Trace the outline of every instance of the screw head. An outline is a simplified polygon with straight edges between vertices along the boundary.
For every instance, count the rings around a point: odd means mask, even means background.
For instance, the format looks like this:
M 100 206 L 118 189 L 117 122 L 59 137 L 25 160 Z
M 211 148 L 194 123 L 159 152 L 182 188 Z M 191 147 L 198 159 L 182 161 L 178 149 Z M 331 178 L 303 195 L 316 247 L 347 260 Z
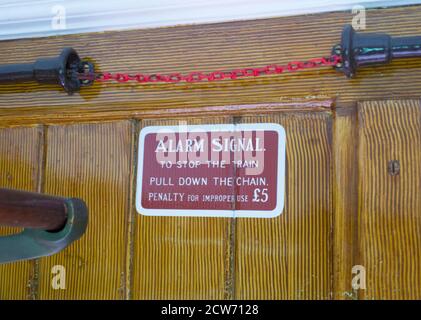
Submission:
M 398 175 L 400 172 L 400 162 L 397 160 L 390 160 L 388 163 L 388 171 L 389 175 L 394 176 Z

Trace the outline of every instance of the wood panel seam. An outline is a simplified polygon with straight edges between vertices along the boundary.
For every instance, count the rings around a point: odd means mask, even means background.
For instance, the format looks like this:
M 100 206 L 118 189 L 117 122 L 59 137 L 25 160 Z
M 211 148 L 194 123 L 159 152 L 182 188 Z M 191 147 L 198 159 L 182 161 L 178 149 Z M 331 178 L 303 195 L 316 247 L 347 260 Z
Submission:
M 134 250 L 134 244 L 136 225 L 136 215 L 137 213 L 135 207 L 136 182 L 137 168 L 138 144 L 138 130 L 140 127 L 140 121 L 132 119 L 130 121 L 132 125 L 132 143 L 130 171 L 129 187 L 128 210 L 127 242 L 126 251 L 126 269 L 125 300 L 133 300 L 133 295 L 132 293 L 133 289 L 133 272 Z
M 37 167 L 36 188 L 36 192 L 40 193 L 44 193 L 44 183 L 46 162 L 47 142 L 47 133 L 48 127 L 44 125 L 38 125 L 38 142 L 39 146 L 38 151 L 38 163 Z M 39 286 L 40 270 L 39 259 L 35 259 L 31 261 L 31 273 L 29 281 L 28 290 L 28 299 L 33 300 L 39 300 Z

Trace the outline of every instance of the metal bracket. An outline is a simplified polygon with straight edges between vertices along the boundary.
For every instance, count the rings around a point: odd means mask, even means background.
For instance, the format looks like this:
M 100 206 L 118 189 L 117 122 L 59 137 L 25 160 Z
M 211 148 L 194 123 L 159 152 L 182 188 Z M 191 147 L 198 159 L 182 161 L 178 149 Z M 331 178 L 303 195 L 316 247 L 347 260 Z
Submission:
M 332 54 L 341 55 L 342 61 L 339 65 L 335 66 L 336 70 L 342 72 L 349 78 L 353 78 L 359 68 L 374 65 L 388 64 L 393 60 L 398 59 L 416 57 L 421 57 L 421 36 L 397 37 L 391 37 L 390 35 L 382 33 L 360 33 L 355 31 L 351 25 L 346 25 L 343 29 L 340 44 L 336 45 L 332 48 Z
M 62 86 L 66 92 L 70 95 L 77 91 L 82 87 L 93 85 L 93 80 L 86 79 L 82 80 L 78 78 L 80 74 L 89 74 L 94 72 L 94 65 L 90 62 L 81 60 L 76 51 L 72 48 L 64 48 L 59 56 L 50 58 L 40 58 L 33 63 L 19 64 L 0 65 L 0 83 L 16 83 L 30 81 L 36 81 L 43 84 L 58 84 Z
M 87 207 L 82 200 L 74 198 L 64 200 L 67 211 L 67 220 L 65 226 L 60 230 L 55 232 L 33 229 L 24 229 L 21 233 L 2 237 L 0 237 L 0 264 L 43 257 L 52 255 L 60 251 L 81 237 L 84 233 L 87 227 L 88 219 Z

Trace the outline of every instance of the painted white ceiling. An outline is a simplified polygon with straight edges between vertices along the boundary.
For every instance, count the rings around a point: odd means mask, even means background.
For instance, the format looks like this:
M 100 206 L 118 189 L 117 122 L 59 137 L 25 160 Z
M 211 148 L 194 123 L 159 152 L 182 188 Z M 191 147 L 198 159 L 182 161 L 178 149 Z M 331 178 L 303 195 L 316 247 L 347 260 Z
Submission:
M 78 33 L 97 31 L 171 26 L 183 24 L 193 24 L 274 17 L 332 11 L 351 10 L 355 5 L 360 4 L 368 8 L 374 7 L 395 6 L 421 3 L 421 0 L 374 0 L 368 1 L 346 0 L 294 0 L 152 0 L 13 0 L 0 0 L 0 40 Z

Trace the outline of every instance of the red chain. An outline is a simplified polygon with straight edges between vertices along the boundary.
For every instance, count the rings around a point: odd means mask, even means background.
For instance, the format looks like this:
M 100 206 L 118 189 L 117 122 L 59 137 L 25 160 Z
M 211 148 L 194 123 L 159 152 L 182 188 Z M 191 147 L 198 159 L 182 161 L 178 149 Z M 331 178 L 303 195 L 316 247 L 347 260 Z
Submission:
M 328 57 L 316 58 L 305 61 L 292 61 L 285 65 L 278 65 L 274 64 L 259 68 L 250 68 L 236 69 L 229 71 L 216 71 L 208 73 L 196 72 L 191 72 L 185 75 L 179 73 L 175 73 L 166 75 L 162 74 L 136 74 L 132 75 L 125 73 L 113 73 L 83 74 L 79 74 L 79 79 L 83 79 L 94 80 L 102 82 L 113 80 L 122 83 L 130 81 L 135 81 L 139 83 L 154 83 L 158 82 L 175 83 L 185 81 L 183 82 L 215 81 L 226 79 L 236 79 L 253 76 L 253 77 L 271 74 L 280 74 L 286 72 L 293 72 L 301 70 L 326 66 L 338 66 L 341 62 L 341 57 L 338 55 L 333 55 Z

